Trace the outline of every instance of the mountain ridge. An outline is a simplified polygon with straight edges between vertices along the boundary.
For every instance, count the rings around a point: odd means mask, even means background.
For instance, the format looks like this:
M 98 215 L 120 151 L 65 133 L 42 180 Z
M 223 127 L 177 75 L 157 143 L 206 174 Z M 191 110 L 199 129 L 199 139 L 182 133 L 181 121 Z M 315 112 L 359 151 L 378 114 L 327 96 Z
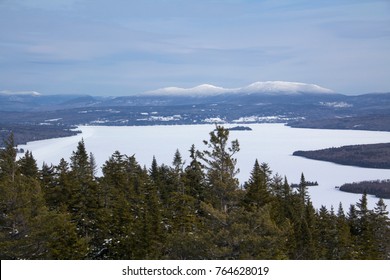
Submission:
M 145 92 L 144 95 L 153 96 L 202 96 L 208 96 L 218 94 L 253 94 L 257 93 L 268 94 L 297 94 L 308 93 L 315 94 L 319 93 L 323 94 L 328 93 L 336 93 L 332 90 L 315 84 L 310 84 L 298 82 L 274 81 L 266 81 L 264 82 L 255 82 L 247 86 L 236 88 L 225 88 L 208 84 L 203 84 L 189 88 L 171 87 L 167 87 Z

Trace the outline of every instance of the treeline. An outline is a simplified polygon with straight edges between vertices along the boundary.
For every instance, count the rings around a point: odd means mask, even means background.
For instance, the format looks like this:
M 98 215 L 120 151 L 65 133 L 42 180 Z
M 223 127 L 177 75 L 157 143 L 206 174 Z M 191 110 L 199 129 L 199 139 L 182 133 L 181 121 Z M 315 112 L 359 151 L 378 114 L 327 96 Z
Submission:
M 365 193 L 369 194 L 374 195 L 377 197 L 386 199 L 390 199 L 390 180 L 374 180 L 372 181 L 366 181 L 350 183 L 343 184 L 340 188 L 341 191 L 349 192 L 354 193 Z
M 33 141 L 55 138 L 72 136 L 82 132 L 74 130 L 75 127 L 54 124 L 54 125 L 23 124 L 14 124 L 16 123 L 8 124 L 0 124 L 0 148 L 5 146 L 5 141 L 9 136 L 12 132 L 14 135 L 16 145 L 25 144 L 28 142 Z
M 17 161 L 12 137 L 6 141 L 6 148 L 0 151 L 0 259 L 390 259 L 390 234 L 388 213 L 382 199 L 378 201 L 374 210 L 368 210 L 366 194 L 356 205 L 351 205 L 346 215 L 341 205 L 337 211 L 323 207 L 315 211 L 308 195 L 306 181 L 303 174 L 298 188 L 294 191 L 285 178 L 273 174 L 267 164 L 255 162 L 248 181 L 241 188 L 236 177 L 237 172 L 235 155 L 240 149 L 238 141 L 228 141 L 229 131 L 218 126 L 216 131 L 211 132 L 203 150 L 190 149 L 190 161 L 186 164 L 178 150 L 175 154 L 171 166 L 159 165 L 154 157 L 150 168 L 139 166 L 135 157 L 115 152 L 102 166 L 103 176 L 97 177 L 94 156 L 88 153 L 84 142 L 80 141 L 69 162 L 63 159 L 56 166 L 44 164 L 40 170 L 30 151 Z
M 333 162 L 338 164 L 356 166 L 370 168 L 377 168 L 390 169 L 390 143 L 380 143 L 378 144 L 352 145 L 339 147 L 340 148 L 330 148 L 312 151 L 295 151 L 292 155 L 305 157 L 311 159 L 327 161 Z

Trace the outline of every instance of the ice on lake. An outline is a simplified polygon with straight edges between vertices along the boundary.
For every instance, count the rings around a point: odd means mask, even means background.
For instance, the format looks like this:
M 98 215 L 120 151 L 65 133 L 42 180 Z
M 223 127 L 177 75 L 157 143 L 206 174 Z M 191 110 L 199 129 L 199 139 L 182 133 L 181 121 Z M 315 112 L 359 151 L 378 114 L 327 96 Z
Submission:
M 324 205 L 329 209 L 331 205 L 337 210 L 338 205 L 341 201 L 346 211 L 350 204 L 354 204 L 361 198 L 360 194 L 343 193 L 334 187 L 347 182 L 355 182 L 365 180 L 390 179 L 390 170 L 363 168 L 339 165 L 327 162 L 311 160 L 291 155 L 295 150 L 312 150 L 346 145 L 390 142 L 390 132 L 384 132 L 349 130 L 328 130 L 291 128 L 281 124 L 249 124 L 253 131 L 230 131 L 230 140 L 238 139 L 241 149 L 237 156 L 240 172 L 238 177 L 243 184 L 248 178 L 251 170 L 256 159 L 268 163 L 273 172 L 286 177 L 290 183 L 298 183 L 303 172 L 307 181 L 317 181 L 320 185 L 308 188 L 315 208 Z M 88 152 L 93 152 L 98 165 L 102 166 L 107 159 L 117 150 L 123 154 L 134 155 L 139 163 L 149 168 L 154 155 L 159 164 L 171 165 L 175 151 L 179 149 L 183 157 L 188 163 L 189 149 L 193 143 L 200 150 L 206 149 L 203 140 L 208 140 L 210 131 L 215 130 L 215 125 L 184 125 L 170 126 L 82 126 L 78 128 L 83 132 L 76 136 L 31 142 L 19 147 L 32 151 L 39 164 L 45 163 L 57 165 L 62 157 L 68 161 L 79 141 L 83 138 Z M 374 197 L 369 197 L 369 206 L 373 207 L 378 199 Z M 390 200 L 385 200 L 386 204 L 390 206 Z M 229 128 L 234 125 L 224 125 Z

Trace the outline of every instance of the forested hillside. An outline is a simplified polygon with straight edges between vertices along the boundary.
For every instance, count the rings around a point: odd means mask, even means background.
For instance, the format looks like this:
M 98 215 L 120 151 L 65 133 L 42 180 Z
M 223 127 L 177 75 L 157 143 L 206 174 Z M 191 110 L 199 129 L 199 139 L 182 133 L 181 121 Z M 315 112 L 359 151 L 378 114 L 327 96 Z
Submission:
M 343 184 L 343 185 L 339 187 L 341 191 L 349 192 L 354 193 L 365 193 L 377 196 L 378 197 L 388 199 L 390 198 L 390 180 L 375 180 L 373 181 L 366 181 L 350 183 Z
M 296 151 L 292 154 L 295 156 L 300 156 L 311 159 L 327 161 L 333 162 L 338 164 L 356 166 L 364 167 L 369 168 L 377 168 L 390 169 L 390 143 L 379 143 L 377 144 L 353 145 L 344 146 L 336 148 L 335 147 L 318 150 L 310 151 Z
M 285 178 L 273 174 L 267 163 L 255 162 L 249 179 L 241 189 L 235 176 L 237 172 L 235 156 L 240 150 L 239 141 L 229 141 L 229 131 L 219 126 L 199 150 L 193 146 L 189 150 L 191 161 L 185 164 L 179 151 L 174 154 L 171 166 L 160 165 L 154 157 L 149 168 L 138 165 L 135 157 L 115 152 L 104 164 L 102 177 L 96 177 L 96 166 L 93 154 L 89 154 L 83 141 L 79 142 L 68 162 L 64 158 L 56 165 L 44 165 L 39 169 L 32 154 L 28 152 L 17 161 L 12 135 L 6 142 L 6 148 L 0 151 L 0 259 L 390 259 L 390 224 L 386 207 L 380 198 L 374 210 L 367 209 L 367 199 L 365 195 L 345 213 L 341 204 L 337 211 L 323 207 L 314 210 L 307 192 L 306 181 L 303 174 L 298 189 L 292 189 Z

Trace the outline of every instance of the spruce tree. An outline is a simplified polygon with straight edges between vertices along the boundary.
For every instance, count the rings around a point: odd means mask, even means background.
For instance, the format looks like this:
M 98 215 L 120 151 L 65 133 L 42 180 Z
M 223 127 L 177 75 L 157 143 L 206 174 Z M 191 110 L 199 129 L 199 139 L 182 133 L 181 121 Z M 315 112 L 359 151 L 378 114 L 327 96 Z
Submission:
M 1 172 L 0 181 L 0 259 L 40 259 L 45 258 L 47 249 L 46 240 L 42 235 L 46 230 L 40 222 L 47 212 L 44 197 L 39 183 L 36 176 L 27 176 L 21 173 L 16 160 L 16 153 L 12 136 L 7 140 L 5 149 L 0 152 L 0 161 Z M 31 154 L 31 165 L 36 165 Z
M 11 133 L 8 138 L 4 140 L 5 149 L 0 149 L 0 180 L 4 178 L 10 179 L 11 181 L 15 181 L 15 176 L 17 172 L 18 168 L 16 160 L 17 153 L 16 148 L 16 146 L 13 133 Z
M 72 153 L 70 165 L 70 196 L 68 206 L 68 210 L 72 215 L 72 219 L 77 225 L 78 232 L 80 237 L 90 239 L 91 253 L 97 245 L 98 247 L 100 242 L 96 240 L 98 230 L 97 226 L 99 202 L 98 184 L 92 175 L 91 162 L 85 146 L 84 139 L 78 142 L 77 149 Z
M 248 181 L 244 185 L 245 190 L 246 190 L 244 199 L 244 203 L 249 207 L 252 205 L 259 208 L 265 205 L 271 201 L 271 197 L 267 183 L 267 176 L 264 171 L 260 166 L 257 160 L 256 160 Z
M 377 258 L 377 254 L 375 246 L 375 242 L 373 234 L 372 225 L 372 211 L 368 209 L 367 193 L 364 193 L 361 199 L 356 204 L 357 208 L 358 224 L 358 233 L 356 237 L 359 259 L 370 259 Z
M 36 161 L 30 151 L 26 151 L 25 155 L 17 161 L 19 168 L 20 172 L 25 176 L 27 176 L 33 178 L 38 179 L 38 169 Z
M 185 168 L 183 177 L 183 181 L 184 185 L 188 188 L 189 195 L 195 198 L 199 202 L 205 200 L 206 192 L 206 185 L 205 176 L 202 164 L 200 162 L 194 144 L 189 151 L 191 160 L 189 165 Z
M 335 247 L 332 253 L 332 259 L 340 260 L 351 259 L 352 257 L 352 241 L 350 227 L 341 202 L 340 201 L 338 210 L 335 219 L 337 233 L 335 239 Z
M 381 197 L 376 204 L 373 213 L 373 217 L 371 222 L 372 224 L 372 229 L 375 240 L 376 249 L 377 253 L 376 258 L 379 259 L 390 259 L 390 224 L 389 213 L 386 208 L 388 208 Z

